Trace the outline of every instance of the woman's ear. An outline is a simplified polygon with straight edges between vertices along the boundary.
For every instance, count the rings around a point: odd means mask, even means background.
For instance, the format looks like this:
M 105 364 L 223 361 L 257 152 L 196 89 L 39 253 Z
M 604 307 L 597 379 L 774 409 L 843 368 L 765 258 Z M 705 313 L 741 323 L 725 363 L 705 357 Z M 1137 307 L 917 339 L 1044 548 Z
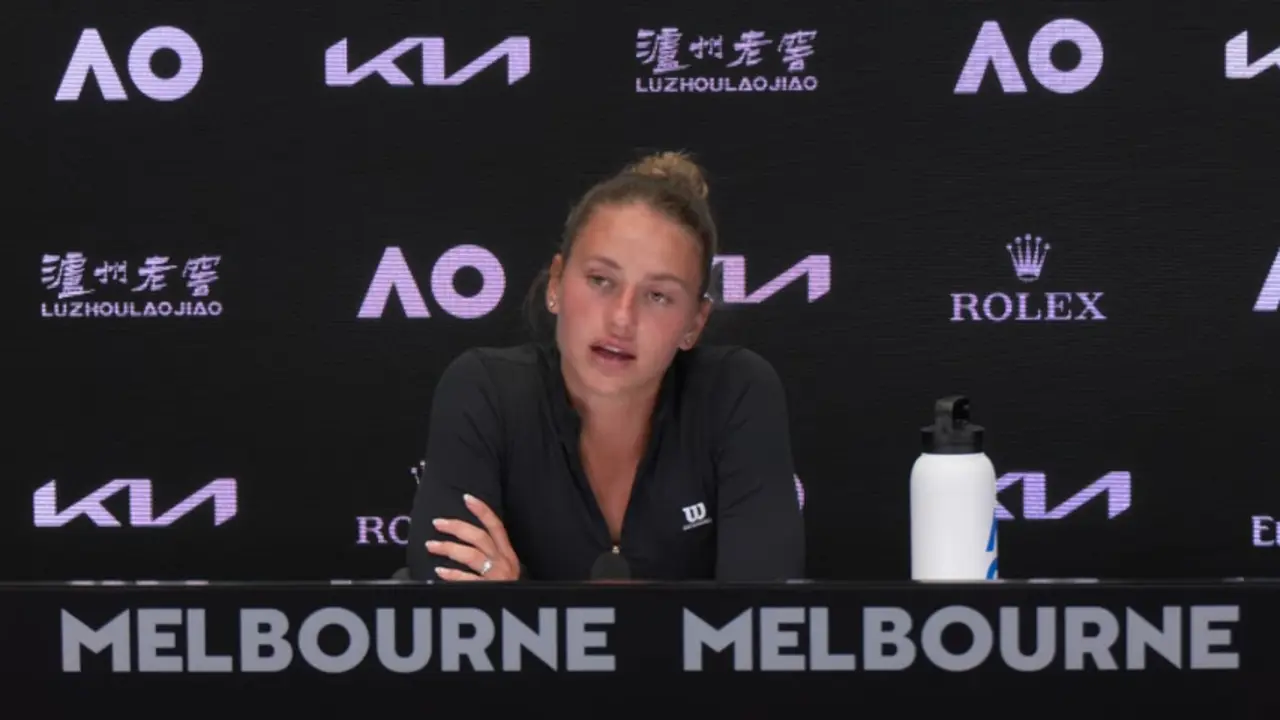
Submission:
M 560 306 L 560 292 L 564 267 L 563 256 L 558 253 L 554 257 L 548 271 L 548 279 L 545 299 L 548 310 L 553 314 L 558 314 Z
M 695 346 L 708 320 L 713 306 L 710 299 L 704 297 L 701 302 L 688 328 L 678 344 L 680 348 L 687 351 Z

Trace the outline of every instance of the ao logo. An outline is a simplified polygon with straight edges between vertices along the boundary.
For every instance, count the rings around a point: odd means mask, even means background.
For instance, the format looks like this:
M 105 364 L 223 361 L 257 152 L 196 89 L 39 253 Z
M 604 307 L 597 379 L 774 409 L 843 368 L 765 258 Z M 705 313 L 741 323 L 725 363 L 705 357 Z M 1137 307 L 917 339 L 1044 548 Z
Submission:
M 1042 27 L 1032 38 L 1027 54 L 1027 62 L 1031 73 L 1038 83 L 1052 92 L 1060 94 L 1073 94 L 1090 86 L 1099 75 L 1103 64 L 1103 46 L 1096 33 L 1085 23 L 1072 19 L 1057 19 Z M 997 79 L 1004 93 L 1026 93 L 1027 88 L 1014 56 L 997 21 L 985 21 L 981 28 L 954 89 L 954 94 L 977 94 L 989 66 L 994 68 Z M 1051 56 L 1052 49 L 1060 43 L 1072 43 L 1080 52 L 1080 63 L 1073 69 L 1063 70 L 1054 65 Z
M 150 29 L 137 38 L 129 50 L 127 61 L 128 75 L 141 94 L 158 101 L 173 101 L 184 97 L 192 91 L 200 79 L 203 68 L 203 53 L 192 37 L 178 28 L 163 26 Z M 83 30 L 55 95 L 55 100 L 61 102 L 79 100 L 89 76 L 93 74 L 105 101 L 123 101 L 128 98 L 124 87 L 98 30 L 89 28 Z M 173 77 L 161 78 L 153 72 L 151 64 L 155 55 L 165 49 L 176 53 L 180 67 Z
M 1257 298 L 1254 308 L 1254 312 L 1280 312 L 1280 251 L 1278 251 L 1273 264 L 1265 280 Z
M 493 311 L 502 299 L 505 289 L 505 272 L 499 260 L 488 249 L 475 245 L 458 245 L 449 249 L 438 258 L 431 271 L 430 282 L 431 293 L 438 304 L 450 315 L 466 320 L 482 317 Z M 393 292 L 397 295 L 407 318 L 427 318 L 431 316 L 419 287 L 400 247 L 392 246 L 385 249 L 357 315 L 358 319 L 378 319 L 382 317 Z M 482 282 L 481 289 L 474 295 L 469 296 L 459 293 L 455 284 L 457 274 L 466 267 L 479 272 Z

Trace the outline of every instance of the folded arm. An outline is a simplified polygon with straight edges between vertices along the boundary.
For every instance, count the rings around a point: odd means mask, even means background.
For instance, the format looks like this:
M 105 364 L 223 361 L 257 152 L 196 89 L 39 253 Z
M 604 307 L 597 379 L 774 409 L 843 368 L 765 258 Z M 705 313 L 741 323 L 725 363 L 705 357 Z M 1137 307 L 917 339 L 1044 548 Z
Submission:
M 466 506 L 462 496 L 468 493 L 479 498 L 501 518 L 503 514 L 501 471 L 502 424 L 497 402 L 497 391 L 478 355 L 467 351 L 453 361 L 442 374 L 433 395 L 425 462 L 410 516 L 410 533 L 406 552 L 410 576 L 414 580 L 436 579 L 435 566 L 472 571 L 449 559 L 428 553 L 424 544 L 429 540 L 457 541 L 455 537 L 441 533 L 432 526 L 435 518 L 459 519 L 482 528 L 481 523 Z
M 771 581 L 804 577 L 805 543 L 804 528 L 794 476 L 786 401 L 781 381 L 773 367 L 760 355 L 744 349 L 726 356 L 715 404 L 722 411 L 716 422 L 720 431 L 715 460 L 718 489 L 716 580 L 727 581 Z

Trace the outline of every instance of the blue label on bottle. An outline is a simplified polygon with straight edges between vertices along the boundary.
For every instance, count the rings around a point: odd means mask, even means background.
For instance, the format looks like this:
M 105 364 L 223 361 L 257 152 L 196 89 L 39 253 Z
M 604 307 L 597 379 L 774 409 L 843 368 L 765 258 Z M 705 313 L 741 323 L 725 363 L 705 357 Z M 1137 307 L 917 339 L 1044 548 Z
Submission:
M 997 545 L 997 517 L 993 514 L 986 552 L 995 552 Z M 998 575 L 998 557 L 993 557 L 986 573 L 986 579 L 997 579 Z

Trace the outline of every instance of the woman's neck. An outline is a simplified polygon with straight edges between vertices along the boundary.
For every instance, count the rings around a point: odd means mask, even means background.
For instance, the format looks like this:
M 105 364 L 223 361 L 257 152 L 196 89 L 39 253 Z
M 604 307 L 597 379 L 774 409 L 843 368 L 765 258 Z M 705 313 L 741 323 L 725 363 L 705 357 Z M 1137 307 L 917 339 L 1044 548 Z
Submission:
M 570 373 L 564 373 L 569 400 L 581 419 L 581 435 L 594 441 L 610 445 L 634 445 L 642 448 L 647 436 L 658 393 L 657 387 L 643 389 L 631 394 L 607 397 L 594 396 L 576 389 Z

